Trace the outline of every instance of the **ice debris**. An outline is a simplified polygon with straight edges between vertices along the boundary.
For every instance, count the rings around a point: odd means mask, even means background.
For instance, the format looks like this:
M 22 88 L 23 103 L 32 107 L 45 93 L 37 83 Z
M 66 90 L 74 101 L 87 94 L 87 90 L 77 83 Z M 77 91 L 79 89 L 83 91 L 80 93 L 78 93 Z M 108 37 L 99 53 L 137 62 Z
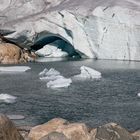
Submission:
M 0 93 L 0 102 L 9 103 L 15 103 L 17 98 L 17 97 L 9 95 L 9 94 L 2 93 L 1 95 Z
M 47 44 L 49 45 L 45 45 L 44 47 L 37 51 L 35 53 L 40 56 L 47 57 L 64 57 L 68 56 L 68 53 L 63 51 L 59 48 L 55 46 L 52 44 Z
M 71 85 L 72 81 L 69 77 L 68 79 L 64 77 L 62 77 L 55 80 L 52 80 L 47 83 L 47 87 L 52 88 L 58 88 L 67 87 Z
M 32 68 L 28 67 L 29 66 L 3 66 L 5 67 L 0 67 L 0 72 L 24 72 Z
M 66 78 L 60 74 L 60 72 L 56 70 L 53 68 L 52 68 L 49 70 L 45 68 L 42 72 L 39 73 L 40 79 L 46 81 L 47 83 L 47 87 L 50 88 L 56 88 L 69 87 L 71 85 L 72 81 L 70 78 Z
M 100 79 L 101 77 L 101 73 L 89 67 L 83 66 L 81 66 L 80 71 L 81 69 L 81 73 L 77 75 L 76 75 L 73 77 L 78 79 L 80 78 L 81 79 Z

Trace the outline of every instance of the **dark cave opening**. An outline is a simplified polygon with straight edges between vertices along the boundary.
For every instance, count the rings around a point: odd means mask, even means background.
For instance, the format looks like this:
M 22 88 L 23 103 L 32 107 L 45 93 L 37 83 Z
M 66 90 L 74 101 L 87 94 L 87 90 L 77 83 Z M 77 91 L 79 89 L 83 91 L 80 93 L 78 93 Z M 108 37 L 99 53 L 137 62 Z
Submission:
M 46 45 L 48 44 L 52 44 L 63 51 L 68 53 L 68 56 L 74 58 L 81 58 L 81 54 L 75 50 L 75 48 L 66 40 L 61 37 L 54 35 L 47 36 L 49 35 L 46 36 L 38 37 L 38 40 L 37 38 L 33 46 L 31 46 L 31 49 L 35 51 L 36 51 L 42 48 Z

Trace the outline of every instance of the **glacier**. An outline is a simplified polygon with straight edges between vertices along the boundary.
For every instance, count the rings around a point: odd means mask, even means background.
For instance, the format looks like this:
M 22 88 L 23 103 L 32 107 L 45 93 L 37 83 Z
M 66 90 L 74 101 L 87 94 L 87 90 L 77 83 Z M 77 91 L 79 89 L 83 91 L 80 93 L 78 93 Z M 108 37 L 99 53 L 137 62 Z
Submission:
M 7 0 L 6 2 L 2 0 L 0 7 L 0 33 L 10 40 L 13 41 L 21 46 L 37 50 L 37 47 L 42 47 L 46 45 L 54 42 L 56 38 L 60 39 L 64 42 L 66 42 L 72 46 L 74 50 L 84 58 L 108 59 L 123 60 L 131 60 L 140 61 L 140 0 L 75 0 L 41 0 L 43 1 L 29 0 L 28 1 L 22 0 L 19 1 L 15 0 Z M 38 46 L 37 41 L 43 39 L 44 37 L 47 41 L 45 45 L 43 41 Z M 52 42 L 47 42 L 51 39 Z M 68 46 L 67 48 L 68 52 L 69 52 Z

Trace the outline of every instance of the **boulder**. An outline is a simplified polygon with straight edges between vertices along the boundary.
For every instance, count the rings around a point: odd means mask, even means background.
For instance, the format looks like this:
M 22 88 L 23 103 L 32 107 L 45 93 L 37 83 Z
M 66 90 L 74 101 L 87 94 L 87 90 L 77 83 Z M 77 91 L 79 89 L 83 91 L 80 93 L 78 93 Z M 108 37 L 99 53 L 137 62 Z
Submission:
M 67 125 L 63 125 L 59 127 L 58 127 L 56 131 L 62 133 L 70 140 L 90 140 L 90 136 L 89 131 L 86 125 L 82 123 L 72 123 Z
M 64 134 L 56 132 L 52 132 L 50 133 L 46 136 L 40 139 L 41 140 L 68 140 L 66 136 Z
M 30 61 L 34 61 L 36 57 L 36 55 L 34 53 L 27 50 L 22 49 L 18 46 L 14 44 L 1 42 L 0 45 L 0 63 L 5 64 L 13 64 L 22 63 Z
M 54 41 L 56 40 L 56 38 L 68 43 L 72 45 L 77 52 L 81 54 L 81 56 L 90 58 L 105 59 L 130 60 L 136 60 L 140 61 L 140 2 L 137 0 L 72 0 L 44 0 L 40 1 L 32 0 L 19 0 L 21 1 L 13 0 L 7 0 L 6 2 L 2 0 L 0 7 L 0 33 L 6 34 L 6 37 L 14 41 L 22 46 L 29 48 L 31 47 L 36 50 L 36 46 L 37 47 L 41 48 L 48 43 L 52 43 L 50 39 Z M 46 41 L 44 45 L 44 40 Z
M 97 133 L 96 131 L 95 139 L 92 140 L 103 140 L 101 139 L 106 140 L 137 140 L 137 138 L 133 136 L 125 129 L 118 125 L 114 123 L 111 123 L 104 125 L 97 128 Z
M 132 135 L 136 137 L 137 137 L 138 140 L 140 140 L 140 130 L 137 131 L 132 134 Z
M 31 138 L 33 140 L 38 140 L 50 133 L 56 131 L 58 127 L 62 126 L 63 125 L 69 123 L 64 119 L 59 118 L 55 118 L 51 120 L 44 124 L 36 126 L 32 128 L 29 134 L 29 138 Z
M 12 120 L 8 120 L 10 119 L 8 118 L 4 115 L 0 115 L 0 140 L 25 140 L 23 138 L 17 130 L 15 126 L 11 121 Z
M 0 43 L 0 63 L 5 64 L 16 64 L 20 62 L 21 56 L 21 49 L 17 46 L 13 44 L 7 43 Z

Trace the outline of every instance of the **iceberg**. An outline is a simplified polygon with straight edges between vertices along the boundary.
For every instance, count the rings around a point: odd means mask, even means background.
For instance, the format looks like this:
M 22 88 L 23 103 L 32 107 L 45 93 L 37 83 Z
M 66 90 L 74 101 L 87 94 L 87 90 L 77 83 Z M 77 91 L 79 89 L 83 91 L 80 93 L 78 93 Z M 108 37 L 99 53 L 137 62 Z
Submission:
M 68 79 L 63 77 L 64 78 L 59 78 L 55 80 L 50 81 L 47 83 L 47 87 L 50 88 L 58 88 L 69 87 L 71 85 L 72 81 L 69 77 Z
M 9 95 L 10 94 L 2 94 L 4 93 L 0 94 L 0 102 L 9 103 L 15 103 L 17 98 L 17 97 Z
M 6 66 L 4 67 L 0 67 L 0 72 L 24 72 L 31 69 L 30 67 L 26 66 Z
M 74 78 L 77 78 L 80 79 L 78 78 L 83 79 L 100 79 L 101 77 L 101 73 L 91 68 L 84 66 L 83 66 L 80 68 L 81 72 L 80 74 L 74 76 Z
M 56 70 L 53 68 L 51 68 L 48 72 L 47 71 L 45 75 L 47 76 L 51 76 L 54 75 L 52 76 L 56 75 L 54 76 L 60 75 L 60 72 Z
M 65 78 L 63 76 L 59 75 L 54 75 L 50 76 L 40 77 L 40 80 L 51 81 L 49 80 L 54 80 L 62 78 Z
M 41 75 L 40 80 L 54 80 L 59 78 L 63 78 L 63 76 L 61 76 L 59 71 L 58 71 L 53 68 L 52 68 L 49 70 L 46 68 L 41 72 L 39 74 L 40 77 Z
M 46 67 L 42 72 L 39 73 L 40 79 L 40 80 L 47 81 L 47 87 L 50 88 L 59 88 L 66 87 L 70 86 L 70 85 L 72 82 L 71 78 L 66 78 L 60 74 L 60 72 L 56 70 L 53 68 L 52 67 L 49 71 Z
M 45 76 L 45 75 L 48 71 L 48 69 L 46 68 L 38 74 L 40 75 L 38 76 Z
M 139 96 L 137 97 L 140 97 L 140 93 L 136 94 Z

